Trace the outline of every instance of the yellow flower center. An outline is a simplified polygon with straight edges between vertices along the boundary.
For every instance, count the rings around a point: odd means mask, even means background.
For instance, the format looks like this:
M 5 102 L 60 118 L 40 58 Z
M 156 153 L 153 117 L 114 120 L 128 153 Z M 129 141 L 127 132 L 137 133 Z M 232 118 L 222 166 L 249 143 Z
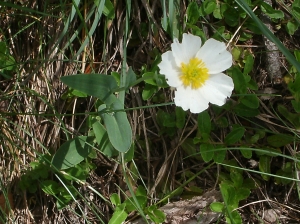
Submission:
M 209 77 L 208 70 L 205 65 L 205 63 L 201 60 L 197 58 L 192 58 L 187 64 L 183 63 L 181 63 L 181 68 L 182 74 L 180 77 L 181 81 L 182 81 L 184 86 L 186 87 L 191 86 L 192 89 L 197 89 L 201 87 Z

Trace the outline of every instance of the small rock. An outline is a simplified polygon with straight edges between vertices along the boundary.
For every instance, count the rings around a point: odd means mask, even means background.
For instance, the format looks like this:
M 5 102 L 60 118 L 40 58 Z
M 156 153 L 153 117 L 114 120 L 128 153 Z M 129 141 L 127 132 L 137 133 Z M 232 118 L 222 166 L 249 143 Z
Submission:
M 269 209 L 264 212 L 264 216 L 263 217 L 265 221 L 271 223 L 276 223 L 274 222 L 278 221 L 279 218 L 278 213 L 279 215 L 279 210 L 277 209 Z

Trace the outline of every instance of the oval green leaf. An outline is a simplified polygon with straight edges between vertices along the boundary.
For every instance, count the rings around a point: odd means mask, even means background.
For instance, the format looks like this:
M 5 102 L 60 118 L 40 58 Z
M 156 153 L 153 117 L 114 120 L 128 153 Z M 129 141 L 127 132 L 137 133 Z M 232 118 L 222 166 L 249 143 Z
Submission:
M 80 137 L 76 137 L 73 139 L 68 141 L 61 145 L 61 146 L 55 154 L 52 160 L 52 165 L 55 167 L 59 170 L 63 170 L 68 168 L 73 167 L 88 157 L 89 153 L 90 153 L 92 148 L 91 146 L 93 139 L 92 137 L 82 136 L 78 136 Z
M 110 158 L 118 155 L 119 154 L 118 152 L 113 146 L 109 140 L 108 134 L 106 130 L 102 124 L 98 121 L 97 121 L 92 125 L 96 139 L 99 149 L 102 153 Z
M 200 152 L 202 157 L 205 162 L 210 162 L 208 161 L 212 160 L 213 156 L 214 156 L 214 152 L 212 151 L 214 148 L 212 144 L 201 144 L 200 147 Z
M 214 202 L 210 204 L 210 206 L 211 210 L 215 212 L 220 212 L 218 213 L 223 212 L 224 206 L 224 204 L 220 202 Z
M 115 78 L 112 76 L 100 74 L 79 74 L 77 75 L 67 76 L 61 77 L 61 81 L 65 84 L 72 88 L 76 89 L 87 94 L 98 98 L 102 101 L 109 105 L 113 103 L 117 98 L 113 95 L 113 93 L 118 87 Z
M 114 148 L 120 152 L 124 153 L 127 152 L 131 145 L 132 141 L 132 131 L 126 114 L 124 111 L 120 111 L 118 110 L 122 110 L 122 103 L 117 99 L 112 105 L 108 112 L 100 114 L 104 122 L 108 135 L 110 141 Z M 100 112 L 105 109 L 106 109 L 106 105 L 104 104 L 99 107 L 98 111 Z M 113 112 L 116 111 L 118 112 Z
M 260 156 L 259 165 L 259 171 L 263 172 L 261 174 L 261 175 L 264 180 L 268 181 L 270 178 L 270 176 L 263 173 L 265 173 L 270 174 L 271 170 L 270 168 L 271 164 L 271 157 L 263 155 L 264 156 Z
M 126 219 L 128 215 L 125 211 L 125 204 L 120 204 L 122 205 L 117 206 L 115 211 L 114 211 L 113 215 L 109 221 L 108 224 L 119 224 L 123 223 Z
M 201 136 L 204 137 L 209 138 L 211 130 L 211 122 L 209 113 L 206 111 L 201 112 L 198 116 L 198 131 L 199 131 Z
M 224 140 L 227 145 L 230 145 L 235 143 L 241 139 L 244 135 L 245 131 L 245 128 L 243 127 L 235 127 L 225 138 L 225 140 Z
M 250 108 L 253 109 L 257 109 L 259 106 L 259 100 L 257 96 L 253 94 L 249 95 L 245 95 L 245 96 L 241 98 L 241 103 L 245 105 L 245 106 Z
M 272 135 L 267 137 L 267 141 L 270 146 L 277 147 L 281 147 L 286 145 L 289 144 L 293 143 L 295 141 L 293 137 L 293 136 L 285 134 L 274 134 L 276 135 Z

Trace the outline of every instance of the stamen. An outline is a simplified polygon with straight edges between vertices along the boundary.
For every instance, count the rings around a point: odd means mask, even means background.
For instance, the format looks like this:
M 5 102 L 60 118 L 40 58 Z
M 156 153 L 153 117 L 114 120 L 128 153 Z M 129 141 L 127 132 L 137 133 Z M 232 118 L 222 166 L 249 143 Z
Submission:
M 205 65 L 205 63 L 201 60 L 197 58 L 191 58 L 188 64 L 182 63 L 181 64 L 181 68 L 182 74 L 180 77 L 181 81 L 182 81 L 184 86 L 187 87 L 187 86 L 191 86 L 192 89 L 197 89 L 201 87 L 209 77 L 208 70 Z

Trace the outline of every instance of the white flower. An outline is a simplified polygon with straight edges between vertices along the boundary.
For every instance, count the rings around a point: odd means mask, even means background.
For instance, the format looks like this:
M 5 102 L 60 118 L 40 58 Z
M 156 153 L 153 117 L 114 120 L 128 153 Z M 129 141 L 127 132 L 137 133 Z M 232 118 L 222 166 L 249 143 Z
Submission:
M 193 113 L 199 113 L 207 109 L 209 103 L 215 104 L 221 106 L 226 102 L 226 98 L 231 96 L 234 85 L 231 78 L 221 72 L 232 66 L 232 54 L 226 50 L 225 44 L 216 40 L 212 39 L 207 40 L 201 48 L 201 41 L 200 37 L 189 34 L 183 34 L 182 43 L 179 43 L 178 39 L 174 39 L 174 41 L 171 45 L 172 51 L 168 51 L 162 54 L 162 60 L 158 66 L 160 69 L 160 73 L 165 75 L 168 84 L 172 87 L 176 88 L 174 101 L 176 105 L 182 107 L 184 111 L 189 109 Z

